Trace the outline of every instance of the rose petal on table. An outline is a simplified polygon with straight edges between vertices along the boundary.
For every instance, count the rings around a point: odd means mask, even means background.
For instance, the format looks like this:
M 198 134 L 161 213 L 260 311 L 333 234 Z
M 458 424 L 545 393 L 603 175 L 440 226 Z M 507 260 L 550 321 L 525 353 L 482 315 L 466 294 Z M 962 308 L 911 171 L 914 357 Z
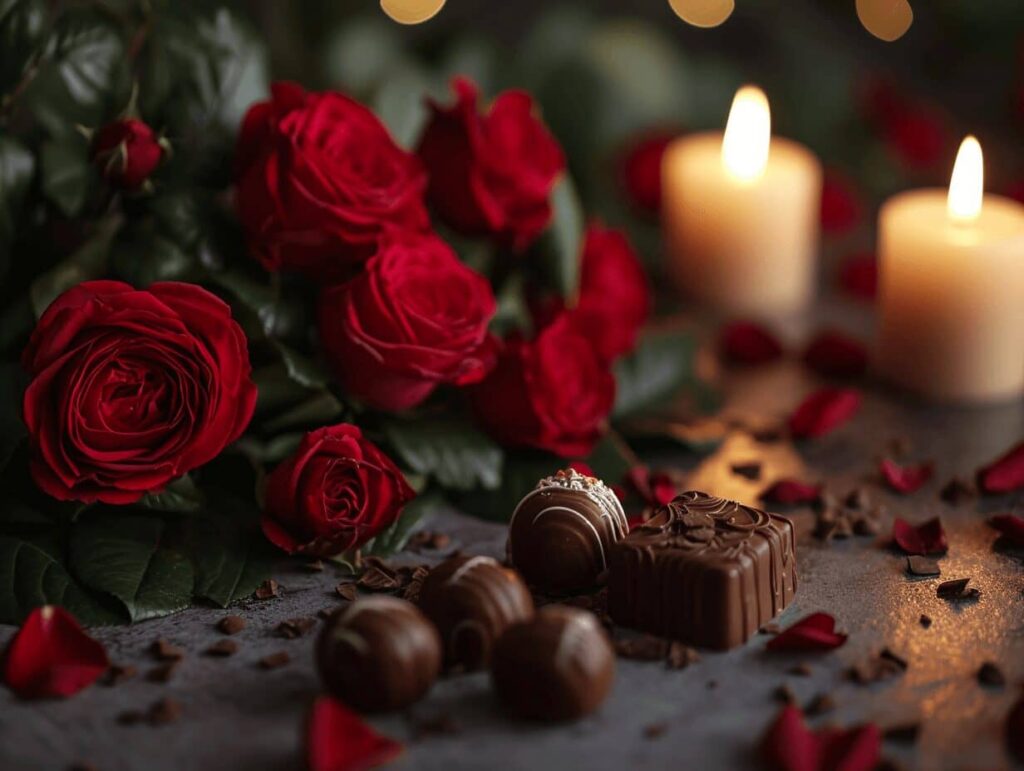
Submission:
M 3 660 L 3 682 L 22 698 L 55 697 L 66 698 L 91 685 L 110 667 L 109 659 L 103 646 L 84 632 L 74 617 L 62 608 L 48 605 L 33 610 L 7 646 Z
M 880 463 L 879 470 L 887 485 L 894 491 L 905 494 L 913 493 L 919 489 L 932 477 L 934 470 L 934 463 L 930 462 L 906 466 L 902 466 L 889 459 L 883 459 Z
M 824 330 L 816 335 L 808 345 L 803 356 L 804 363 L 811 369 L 824 377 L 837 378 L 854 378 L 862 376 L 867 368 L 868 358 L 866 346 L 858 340 L 842 332 L 834 330 Z
M 761 746 L 762 755 L 767 767 L 779 771 L 819 771 L 819 750 L 817 738 L 805 723 L 800 708 L 788 703 L 781 710 L 764 735 Z
M 1020 761 L 1024 762 L 1024 696 L 1013 705 L 1007 716 L 1006 723 L 1006 735 L 1008 747 L 1013 755 Z
M 894 520 L 892 537 L 894 543 L 907 554 L 916 555 L 939 554 L 944 553 L 949 549 L 946 537 L 939 518 L 935 517 L 917 526 L 912 525 L 898 517 Z
M 839 286 L 844 293 L 858 300 L 869 302 L 874 301 L 877 295 L 878 272 L 876 255 L 870 253 L 859 253 L 847 257 L 843 262 L 839 272 Z
M 782 343 L 767 329 L 758 323 L 747 321 L 735 321 L 724 325 L 719 334 L 718 347 L 721 357 L 730 363 L 746 365 L 756 365 L 768 363 L 780 359 L 783 352 Z
M 989 520 L 990 526 L 997 530 L 1006 538 L 1016 546 L 1024 547 L 1024 517 L 1011 514 L 998 514 L 993 516 Z
M 869 723 L 847 729 L 827 728 L 818 732 L 817 737 L 819 744 L 819 769 L 841 769 L 845 771 L 873 771 L 878 764 L 882 735 L 878 725 Z
M 1013 491 L 1024 486 L 1024 440 L 1003 455 L 977 472 L 977 482 L 979 489 L 987 493 L 1000 493 Z
M 761 499 L 767 502 L 776 504 L 791 505 L 806 503 L 813 503 L 819 500 L 821 492 L 821 486 L 803 482 L 793 479 L 783 479 L 777 481 L 760 494 Z
M 766 649 L 773 651 L 805 651 L 830 650 L 840 647 L 846 642 L 847 635 L 835 632 L 835 619 L 827 613 L 817 612 L 802 619 L 778 634 L 767 643 Z
M 810 438 L 823 436 L 852 418 L 860 408 L 862 400 L 861 393 L 857 389 L 829 387 L 814 392 L 804 399 L 789 418 L 789 428 L 795 438 Z
M 360 771 L 386 764 L 402 753 L 403 745 L 378 733 L 356 713 L 334 698 L 323 696 L 315 700 L 308 717 L 306 735 L 306 758 L 309 771 Z

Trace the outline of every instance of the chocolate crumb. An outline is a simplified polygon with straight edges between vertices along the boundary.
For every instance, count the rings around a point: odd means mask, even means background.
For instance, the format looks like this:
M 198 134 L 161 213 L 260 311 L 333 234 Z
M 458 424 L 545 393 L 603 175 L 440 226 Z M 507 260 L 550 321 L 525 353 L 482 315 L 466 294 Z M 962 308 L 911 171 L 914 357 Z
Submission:
M 443 714 L 432 717 L 417 720 L 413 729 L 413 740 L 418 740 L 433 736 L 448 736 L 460 734 L 462 730 L 461 724 L 448 714 Z
M 832 694 L 828 693 L 821 693 L 813 697 L 804 710 L 807 715 L 816 716 L 834 710 L 836 706 L 836 701 Z
M 718 681 L 713 679 L 706 682 L 706 689 L 713 690 L 718 687 Z
M 773 698 L 777 701 L 784 704 L 795 704 L 797 700 L 795 693 L 792 690 L 789 685 L 785 684 L 776 687 L 773 692 Z
M 389 572 L 377 566 L 370 566 L 358 579 L 357 584 L 360 588 L 375 592 L 382 591 L 390 591 L 401 587 L 395 574 Z
M 276 630 L 278 635 L 287 639 L 295 639 L 303 636 L 316 627 L 317 623 L 315 619 L 310 617 L 302 617 L 285 620 L 281 622 L 277 625 Z
M 1001 670 L 995 663 L 986 661 L 982 664 L 977 673 L 978 682 L 982 685 L 1002 688 L 1006 683 L 1005 676 Z
M 672 641 L 669 645 L 666 657 L 666 666 L 670 669 L 682 669 L 700 660 L 700 655 L 694 648 L 684 645 L 676 641 Z
M 916 742 L 920 729 L 920 723 L 915 721 L 899 723 L 886 727 L 883 731 L 884 738 L 888 740 L 903 742 Z
M 800 676 L 812 676 L 812 668 L 807 662 L 801 662 L 789 669 L 788 672 L 793 675 Z
M 942 500 L 952 505 L 957 505 L 967 500 L 974 499 L 977 495 L 977 490 L 974 484 L 969 480 L 962 477 L 953 477 L 941 490 L 939 494 Z
M 762 465 L 758 462 L 745 462 L 731 465 L 731 471 L 737 475 L 753 481 L 759 480 L 761 476 Z
M 924 576 L 931 577 L 941 575 L 941 570 L 937 561 L 923 556 L 912 555 L 907 557 L 907 572 L 915 576 Z
M 150 647 L 150 653 L 157 659 L 163 661 L 178 661 L 185 657 L 185 650 L 161 638 L 153 642 Z
M 850 520 L 844 513 L 836 519 L 834 527 L 831 534 L 832 538 L 843 539 L 850 537 L 853 533 L 853 529 Z
M 865 685 L 885 680 L 903 674 L 908 668 L 907 662 L 889 649 L 885 648 L 877 656 L 862 662 L 848 669 L 846 674 L 849 679 L 858 684 Z
M 267 579 L 255 590 L 254 595 L 257 600 L 265 600 L 278 597 L 280 596 L 280 585 L 273 579 Z
M 107 671 L 103 680 L 104 685 L 112 687 L 132 679 L 136 677 L 138 673 L 137 667 L 130 665 L 112 665 Z
M 246 627 L 246 623 L 245 619 L 237 615 L 229 615 L 222 618 L 218 623 L 218 628 L 223 634 L 232 635 L 236 634 L 241 631 Z
M 117 722 L 122 725 L 134 725 L 145 720 L 145 714 L 139 710 L 127 710 L 118 714 L 117 718 Z
M 168 698 L 164 698 L 152 705 L 148 711 L 146 716 L 149 723 L 154 726 L 167 724 L 175 722 L 181 717 L 182 711 L 182 707 L 180 703 L 175 700 Z
M 337 608 L 330 607 L 326 607 L 321 609 L 317 612 L 317 616 L 321 619 L 325 620 L 331 617 L 337 610 Z
M 760 634 L 771 635 L 776 635 L 781 631 L 781 627 L 777 623 L 773 622 L 769 622 L 761 627 L 758 631 Z
M 206 654 L 211 656 L 226 657 L 235 654 L 240 647 L 236 641 L 228 639 L 220 639 L 206 649 Z
M 646 725 L 643 730 L 643 736 L 647 739 L 655 739 L 659 738 L 665 734 L 668 728 L 668 724 L 665 722 L 659 722 Z
M 981 593 L 977 588 L 968 588 L 969 578 L 962 578 L 960 579 L 954 579 L 942 582 L 937 588 L 936 592 L 938 597 L 951 601 L 968 600 L 977 599 Z
M 856 518 L 853 528 L 855 534 L 859 536 L 874 536 L 879 534 L 881 529 L 880 525 L 877 519 L 866 516 Z
M 447 534 L 423 530 L 412 535 L 408 541 L 407 548 L 412 551 L 417 552 L 423 550 L 439 550 L 447 548 L 451 542 L 451 538 Z
M 862 486 L 858 486 L 849 492 L 845 497 L 844 502 L 845 506 L 852 509 L 865 511 L 871 506 L 870 495 L 866 487 Z
M 924 628 L 929 628 L 932 623 L 932 618 L 925 614 L 921 614 L 919 620 L 920 625 Z
M 290 662 L 291 658 L 289 654 L 285 651 L 280 651 L 275 653 L 265 656 L 259 660 L 259 666 L 266 670 L 273 670 L 284 666 Z
M 318 559 L 310 562 L 305 563 L 303 567 L 306 571 L 311 572 L 321 572 L 324 570 L 324 566 L 322 560 Z
M 146 679 L 151 682 L 158 683 L 166 683 L 170 681 L 181 662 L 180 660 L 173 660 L 157 666 L 149 670 L 146 675 Z
M 909 438 L 905 436 L 896 436 L 888 442 L 888 448 L 892 455 L 897 456 L 906 456 L 912 450 L 912 444 Z
M 358 596 L 356 583 L 349 581 L 348 581 L 337 584 L 335 591 L 340 597 L 348 601 L 354 601 Z

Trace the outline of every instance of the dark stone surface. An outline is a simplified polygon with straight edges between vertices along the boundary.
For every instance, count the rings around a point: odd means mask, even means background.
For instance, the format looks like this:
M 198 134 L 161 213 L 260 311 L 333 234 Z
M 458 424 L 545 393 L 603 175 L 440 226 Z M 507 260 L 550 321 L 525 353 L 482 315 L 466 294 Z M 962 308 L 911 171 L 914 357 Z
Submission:
M 754 503 L 758 492 L 783 474 L 823 480 L 839 499 L 857 485 L 866 485 L 871 501 L 885 505 L 881 538 L 855 537 L 825 545 L 809 536 L 814 515 L 807 509 L 796 509 L 800 584 L 796 599 L 779 621 L 784 626 L 812 611 L 828 610 L 851 636 L 846 646 L 827 654 L 768 655 L 763 634 L 727 653 L 702 652 L 701 660 L 680 671 L 668 671 L 663 663 L 620 660 L 611 698 L 596 714 L 574 724 L 542 727 L 514 722 L 502 714 L 484 673 L 446 679 L 408 713 L 371 719 L 379 729 L 409 744 L 398 768 L 419 769 L 677 768 L 732 769 L 756 766 L 756 741 L 779 707 L 773 693 L 786 684 L 804 705 L 819 693 L 832 693 L 837 707 L 813 723 L 873 720 L 885 725 L 922 720 L 917 744 L 886 742 L 884 753 L 918 769 L 999 769 L 1011 765 L 1004 748 L 1003 720 L 1024 679 L 1024 551 L 1002 550 L 984 518 L 995 511 L 1024 511 L 1024 494 L 966 501 L 955 508 L 941 501 L 938 493 L 953 474 L 967 475 L 1024 435 L 1024 404 L 968 411 L 916 406 L 896 394 L 872 388 L 856 421 L 827 437 L 800 445 L 759 443 L 738 430 L 709 458 L 676 457 L 673 464 L 689 469 L 690 486 Z M 304 710 L 320 689 L 313 667 L 313 634 L 286 640 L 274 631 L 279 622 L 342 604 L 333 589 L 339 577 L 329 565 L 323 573 L 309 573 L 294 565 L 277 574 L 284 596 L 234 608 L 249 624 L 234 637 L 241 649 L 227 659 L 201 655 L 220 635 L 215 625 L 228 611 L 200 609 L 126 628 L 97 630 L 115 663 L 139 665 L 140 677 L 112 688 L 97 685 L 64 702 L 22 703 L 0 688 L 0 769 L 59 769 L 84 760 L 101 769 L 293 769 L 300 766 L 300 731 Z M 784 365 L 725 379 L 728 417 L 763 425 L 781 419 L 813 384 L 797 367 Z M 951 550 L 941 561 L 942 578 L 908 578 L 905 558 L 883 547 L 895 513 L 914 522 L 939 514 L 946 526 Z M 900 436 L 911 440 L 910 458 L 937 461 L 936 477 L 920 492 L 902 497 L 883 491 L 876 478 L 877 459 Z M 451 545 L 435 559 L 455 550 L 503 557 L 504 527 L 449 513 L 427 525 L 452 536 Z M 910 663 L 905 674 L 869 687 L 847 682 L 843 671 L 886 646 Z M 188 655 L 167 684 L 147 682 L 148 646 L 160 636 L 187 649 Z M 119 712 L 145 708 L 167 695 L 184 705 L 180 721 L 160 727 L 118 725 Z M 935 596 L 938 581 L 969 576 L 982 593 L 978 602 L 952 603 Z M 452 717 L 461 731 L 414 740 L 416 721 Z M 975 674 L 986 660 L 996 663 L 1008 679 L 1004 689 L 981 688 Z M 760 482 L 731 473 L 730 465 L 755 459 L 764 464 Z M 291 654 L 291 663 L 269 672 L 259 667 L 260 658 L 283 649 Z M 807 677 L 789 673 L 804 661 L 811 667 Z M 918 622 L 922 613 L 934 620 L 927 629 Z M 710 361 L 703 362 L 705 373 L 717 378 Z M 0 628 L 0 642 L 13 630 Z

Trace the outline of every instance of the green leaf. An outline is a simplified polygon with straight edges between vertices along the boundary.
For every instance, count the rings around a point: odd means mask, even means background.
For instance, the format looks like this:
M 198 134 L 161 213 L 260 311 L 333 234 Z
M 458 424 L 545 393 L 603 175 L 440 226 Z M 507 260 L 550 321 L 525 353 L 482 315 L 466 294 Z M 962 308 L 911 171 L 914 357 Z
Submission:
M 302 427 L 321 426 L 333 421 L 339 417 L 344 411 L 344 406 L 330 391 L 322 391 L 314 394 L 308 399 L 265 422 L 263 428 L 272 433 L 277 433 Z
M 167 534 L 167 525 L 162 519 L 126 512 L 95 512 L 81 520 L 72 533 L 70 551 L 72 570 L 88 588 L 110 594 L 122 603 L 132 621 L 158 617 L 182 610 L 189 606 L 194 586 L 194 573 L 192 565 L 184 555 L 163 545 L 162 541 Z
M 236 442 L 235 447 L 254 463 L 261 464 L 276 464 L 292 454 L 298 447 L 304 436 L 304 432 L 292 432 L 279 435 L 265 442 L 251 436 L 244 436 Z
M 497 304 L 497 311 L 490 324 L 490 330 L 502 338 L 512 331 L 530 332 L 533 327 L 533 320 L 528 306 L 524 285 L 525 281 L 522 273 L 517 273 L 512 274 L 504 283 L 496 296 Z
M 203 495 L 190 475 L 187 473 L 168 484 L 163 491 L 156 493 L 149 493 L 142 498 L 139 503 L 143 507 L 156 511 L 169 512 L 195 512 L 202 508 L 204 501 Z
M 22 397 L 28 378 L 19 364 L 14 362 L 2 362 L 0 366 L 0 472 L 6 467 L 17 447 L 26 435 L 26 430 L 21 413 Z
M 507 522 L 515 507 L 525 494 L 531 490 L 541 478 L 551 475 L 568 465 L 566 460 L 551 454 L 535 451 L 506 451 L 501 476 L 501 483 L 495 491 L 478 489 L 457 497 L 459 509 L 468 514 L 492 521 Z
M 618 483 L 634 465 L 632 451 L 624 444 L 624 440 L 616 434 L 609 433 L 597 444 L 586 459 L 586 463 L 590 466 L 596 476 L 610 485 Z
M 6 135 L 0 135 L 0 279 L 6 273 L 9 266 L 9 249 L 16 232 L 26 191 L 31 182 L 35 169 L 35 159 L 31 152 L 16 140 Z
M 444 504 L 443 498 L 435 492 L 428 492 L 417 497 L 404 507 L 398 519 L 386 530 L 380 533 L 362 548 L 362 553 L 368 556 L 386 557 L 396 553 L 403 549 L 416 525 L 426 520 Z
M 297 383 L 309 389 L 319 389 L 326 388 L 330 381 L 330 377 L 320 365 L 292 348 L 278 341 L 274 341 L 274 346 L 280 354 L 289 377 Z
M 45 0 L 4 0 L 0 5 L 0 51 L 4 52 L 0 59 L 0 94 L 9 94 L 31 64 L 45 25 L 47 13 Z
M 212 19 L 201 19 L 198 30 L 199 38 L 211 52 L 215 52 L 215 59 L 212 67 L 208 102 L 214 106 L 219 123 L 232 131 L 239 125 L 244 114 L 254 102 L 265 99 L 269 93 L 269 68 L 266 48 L 260 39 L 242 19 L 225 8 L 218 8 Z
M 336 84 L 344 91 L 362 99 L 368 98 L 376 86 L 383 81 L 386 74 L 397 62 L 405 62 L 407 55 L 398 28 L 379 13 L 374 13 L 346 21 L 328 39 L 323 50 L 323 71 L 328 82 Z
M 32 609 L 46 604 L 61 605 L 85 625 L 121 624 L 125 619 L 76 582 L 52 550 L 39 543 L 20 538 L 0 536 L 0 624 L 19 624 Z
M 442 487 L 460 490 L 468 490 L 478 487 L 495 490 L 501 483 L 501 468 L 504 454 L 500 446 L 474 427 L 465 418 L 450 415 L 409 420 L 389 420 L 383 428 L 398 457 L 414 472 L 434 477 Z
M 564 298 L 573 303 L 578 291 L 583 236 L 584 217 L 581 205 L 571 178 L 564 174 L 552 190 L 551 201 L 553 211 L 551 223 L 537 243 L 541 270 L 550 286 Z
M 112 252 L 111 263 L 112 270 L 121 279 L 138 288 L 144 288 L 158 281 L 185 281 L 196 278 L 198 267 L 195 258 L 170 239 L 158 235 L 146 234 L 139 238 L 118 239 Z
M 112 240 L 120 224 L 119 220 L 111 219 L 99 225 L 90 239 L 80 249 L 36 279 L 29 288 L 29 296 L 34 314 L 38 319 L 55 299 L 65 291 L 83 282 L 103 275 L 106 270 Z
M 43 144 L 40 153 L 42 176 L 42 191 L 50 199 L 65 216 L 72 218 L 78 215 L 87 201 L 94 182 L 96 178 L 82 136 L 70 135 L 62 139 L 50 141 Z
M 427 96 L 443 102 L 447 97 L 447 84 L 439 77 L 412 64 L 400 64 L 390 68 L 386 78 L 374 95 L 370 106 L 387 127 L 398 144 L 410 150 L 415 147 L 430 114 L 426 102 Z
M 614 367 L 617 390 L 613 418 L 620 419 L 661 405 L 670 400 L 694 376 L 693 359 L 695 352 L 695 344 L 691 335 L 680 333 L 653 333 L 644 337 L 632 354 L 619 360 Z
M 230 512 L 221 511 L 217 517 L 212 510 L 209 517 L 197 518 L 189 524 L 188 551 L 196 570 L 195 595 L 225 608 L 234 601 L 249 596 L 271 573 L 276 554 L 254 523 L 258 521 L 258 513 L 251 504 L 244 504 L 236 498 L 217 500 L 217 505 L 232 508 Z

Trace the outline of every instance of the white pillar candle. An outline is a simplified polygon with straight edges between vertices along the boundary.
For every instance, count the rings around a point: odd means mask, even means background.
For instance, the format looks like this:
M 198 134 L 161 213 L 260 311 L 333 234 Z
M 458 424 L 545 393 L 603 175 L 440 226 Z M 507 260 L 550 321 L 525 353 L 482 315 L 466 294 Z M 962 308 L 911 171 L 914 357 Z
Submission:
M 879 298 L 878 365 L 881 373 L 895 383 L 930 398 L 947 401 L 1001 401 L 1024 395 L 1024 206 L 1009 199 L 983 193 L 983 166 L 981 146 L 970 136 L 961 145 L 948 189 L 922 189 L 899 194 L 886 202 L 879 215 Z
M 822 173 L 819 160 L 803 145 L 770 135 L 770 108 L 762 90 L 747 85 L 736 93 L 724 133 L 705 133 L 679 138 L 668 147 L 662 165 L 663 195 L 662 221 L 669 271 L 685 296 L 724 314 L 769 317 L 790 315 L 807 307 L 814 295 L 819 239 L 819 220 Z

